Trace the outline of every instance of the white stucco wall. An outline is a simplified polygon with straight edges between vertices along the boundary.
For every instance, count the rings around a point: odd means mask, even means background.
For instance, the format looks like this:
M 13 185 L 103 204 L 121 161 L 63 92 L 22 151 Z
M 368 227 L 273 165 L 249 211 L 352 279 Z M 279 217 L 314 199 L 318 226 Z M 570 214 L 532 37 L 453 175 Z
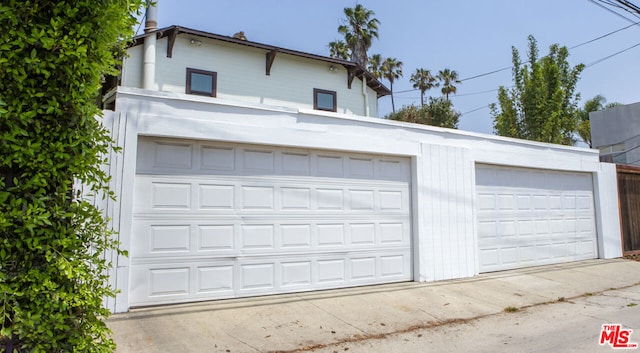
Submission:
M 475 276 L 479 271 L 477 249 L 475 171 L 476 163 L 592 173 L 594 182 L 599 258 L 620 257 L 621 251 L 615 169 L 598 161 L 598 151 L 540 143 L 413 124 L 303 109 L 294 109 L 221 99 L 214 100 L 180 93 L 149 91 L 120 87 L 117 94 L 117 109 L 113 119 L 119 119 L 120 144 L 125 147 L 118 174 L 122 179 L 116 191 L 120 199 L 118 227 L 123 248 L 128 249 L 131 231 L 132 198 L 138 136 L 142 135 L 282 146 L 404 156 L 412 158 L 412 206 L 414 257 L 414 280 L 429 281 Z M 128 258 L 120 257 L 117 264 L 117 284 L 122 291 L 111 308 L 116 311 L 127 311 Z
M 156 89 L 167 92 L 184 93 L 186 82 L 186 67 L 217 72 L 217 98 L 243 102 L 295 108 L 304 108 L 313 109 L 313 88 L 337 91 L 337 113 L 365 116 L 365 101 L 362 91 L 362 80 L 354 78 L 351 89 L 348 88 L 347 72 L 345 68 L 339 65 L 332 65 L 338 70 L 330 72 L 328 63 L 281 53 L 277 54 L 269 75 L 265 75 L 265 50 L 242 46 L 185 34 L 179 34 L 174 44 L 172 58 L 166 57 L 168 41 L 166 37 L 157 41 L 156 60 Z M 129 48 L 121 86 L 142 88 L 142 45 Z M 371 88 L 366 87 L 369 110 L 369 116 L 377 117 L 377 94 Z M 190 44 L 192 37 L 203 43 L 198 46 Z

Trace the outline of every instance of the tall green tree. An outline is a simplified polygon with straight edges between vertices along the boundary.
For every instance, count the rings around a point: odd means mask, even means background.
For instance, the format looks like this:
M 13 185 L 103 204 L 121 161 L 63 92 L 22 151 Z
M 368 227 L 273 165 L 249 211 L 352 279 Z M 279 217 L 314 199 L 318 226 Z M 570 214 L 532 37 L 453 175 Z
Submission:
M 577 132 L 583 142 L 587 144 L 590 148 L 594 146 L 592 146 L 592 142 L 590 130 L 590 126 L 589 113 L 601 110 L 615 107 L 622 104 L 616 102 L 612 103 L 606 104 L 606 99 L 601 95 L 596 95 L 596 96 L 588 100 L 584 103 L 583 107 L 578 110 L 578 119 Z
M 499 135 L 551 143 L 570 145 L 574 144 L 578 118 L 577 105 L 580 96 L 574 91 L 581 72 L 584 68 L 584 64 L 579 64 L 572 68 L 568 62 L 569 53 L 567 48 L 554 44 L 549 47 L 549 54 L 539 59 L 536 39 L 532 36 L 528 36 L 528 65 L 522 63 L 517 49 L 512 46 L 513 75 L 514 87 L 509 89 L 501 86 L 498 93 L 498 104 L 492 104 L 491 109 L 494 122 L 494 131 Z
M 382 78 L 382 74 L 381 67 L 384 60 L 380 54 L 374 54 L 369 58 L 368 63 L 368 70 L 374 77 L 378 79 Z
M 348 60 L 349 58 L 349 50 L 346 44 L 343 40 L 336 40 L 338 41 L 333 41 L 329 43 L 330 57 L 343 60 Z
M 418 68 L 414 74 L 412 74 L 410 80 L 413 84 L 413 88 L 420 90 L 421 94 L 421 106 L 424 106 L 424 96 L 426 91 L 436 87 L 439 85 L 437 78 L 433 76 L 429 70 L 421 68 Z
M 373 16 L 376 14 L 373 11 L 366 8 L 361 4 L 357 4 L 352 8 L 344 8 L 345 19 L 343 24 L 338 27 L 338 32 L 344 35 L 344 38 L 351 55 L 351 61 L 357 63 L 363 68 L 368 68 L 367 63 L 368 59 L 367 52 L 371 46 L 373 38 L 378 38 L 378 26 L 381 22 Z
M 382 77 L 388 80 L 390 84 L 391 97 L 392 105 L 392 111 L 395 112 L 395 108 L 393 92 L 393 84 L 396 79 L 400 78 L 403 74 L 402 69 L 403 63 L 395 58 L 386 58 L 381 66 Z
M 77 181 L 96 194 L 108 194 L 108 176 L 102 169 L 104 155 L 111 151 L 110 135 L 96 118 L 100 111 L 95 104 L 103 76 L 116 74 L 117 57 L 123 54 L 124 42 L 118 40 L 129 38 L 136 21 L 136 13 L 142 4 L 142 0 L 48 1 L 2 0 L 0 4 L 0 157 L 0 352 L 113 352 L 115 345 L 103 320 L 110 312 L 102 306 L 104 298 L 116 295 L 107 283 L 109 263 L 103 257 L 104 253 L 117 249 L 100 211 L 73 187 Z
M 453 93 L 454 95 L 457 91 L 456 85 L 458 85 L 462 82 L 458 79 L 458 74 L 455 70 L 451 70 L 447 68 L 443 69 L 445 70 L 440 70 L 437 76 L 437 80 L 438 79 L 442 85 L 441 91 L 443 95 L 445 95 L 446 100 L 449 100 L 449 94 Z
M 419 107 L 412 105 L 404 107 L 397 112 L 389 114 L 386 118 L 392 120 L 408 122 L 441 127 L 457 129 L 461 114 L 457 111 L 453 109 L 452 103 L 443 97 L 438 97 L 436 98 L 430 97 L 428 103 Z

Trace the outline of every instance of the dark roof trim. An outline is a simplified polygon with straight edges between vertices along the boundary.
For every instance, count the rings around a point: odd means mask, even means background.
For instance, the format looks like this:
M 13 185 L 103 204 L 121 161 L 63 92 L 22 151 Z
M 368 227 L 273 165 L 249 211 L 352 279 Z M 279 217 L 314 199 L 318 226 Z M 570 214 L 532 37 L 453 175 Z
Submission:
M 225 42 L 235 44 L 242 45 L 267 51 L 267 58 L 269 57 L 269 52 L 274 58 L 276 52 L 282 54 L 286 54 L 343 66 L 346 70 L 349 77 L 349 87 L 352 80 L 350 74 L 361 79 L 366 78 L 368 86 L 376 92 L 378 98 L 384 96 L 392 94 L 388 89 L 370 73 L 355 63 L 348 61 L 303 52 L 264 44 L 211 33 L 201 31 L 175 25 L 168 27 L 159 29 L 155 31 L 158 38 L 169 37 L 169 41 L 167 49 L 167 57 L 171 57 L 173 52 L 173 45 L 178 34 L 187 34 Z M 142 45 L 146 34 L 135 37 L 132 46 Z M 273 57 L 270 64 L 267 59 L 267 75 L 273 61 Z

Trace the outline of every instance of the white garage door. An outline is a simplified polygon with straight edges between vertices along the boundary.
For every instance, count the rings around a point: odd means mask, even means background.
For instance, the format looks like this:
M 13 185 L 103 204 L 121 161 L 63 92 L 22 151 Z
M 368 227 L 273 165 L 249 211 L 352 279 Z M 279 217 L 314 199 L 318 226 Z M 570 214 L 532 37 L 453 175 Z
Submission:
M 477 165 L 476 176 L 478 199 L 478 228 L 480 260 L 480 272 L 484 272 L 597 258 L 597 247 L 592 178 L 589 173 L 574 173 Z
M 130 302 L 131 306 L 303 291 L 412 280 L 410 209 L 410 161 L 404 158 L 209 142 L 152 138 L 144 137 L 139 141 L 131 251 Z

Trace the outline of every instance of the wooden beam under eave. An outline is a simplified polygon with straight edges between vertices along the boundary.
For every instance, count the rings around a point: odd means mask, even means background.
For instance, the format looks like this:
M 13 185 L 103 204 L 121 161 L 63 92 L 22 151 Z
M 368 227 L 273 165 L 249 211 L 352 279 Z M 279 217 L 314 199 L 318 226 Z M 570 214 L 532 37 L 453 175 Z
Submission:
M 270 71 L 276 56 L 277 52 L 277 50 L 272 50 L 266 53 L 266 75 L 269 76 L 270 76 Z
M 356 76 L 356 69 L 354 68 L 350 68 L 347 70 L 348 80 L 348 89 L 351 89 L 353 80 Z
M 179 29 L 175 28 L 171 30 L 171 32 L 168 37 L 167 50 L 167 54 L 166 54 L 168 58 L 172 58 L 172 55 L 173 49 L 176 39 L 178 32 L 178 30 Z

